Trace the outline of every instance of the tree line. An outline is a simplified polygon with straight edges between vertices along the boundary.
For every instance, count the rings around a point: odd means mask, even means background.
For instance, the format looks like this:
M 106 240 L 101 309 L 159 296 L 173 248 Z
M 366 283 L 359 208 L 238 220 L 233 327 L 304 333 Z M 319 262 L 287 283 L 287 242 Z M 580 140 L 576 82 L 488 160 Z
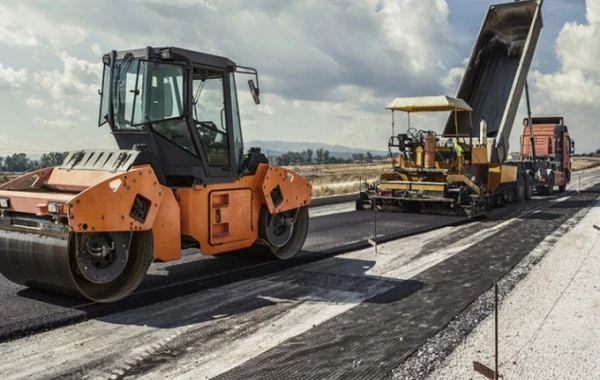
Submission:
M 26 153 L 16 153 L 4 157 L 0 156 L 0 171 L 5 172 L 26 172 L 36 170 L 47 167 L 60 165 L 69 152 L 50 152 L 42 155 L 39 160 L 32 160 Z
M 314 151 L 311 148 L 300 152 L 289 151 L 279 156 L 272 156 L 268 159 L 275 164 L 284 166 L 295 165 L 333 164 L 350 163 L 369 163 L 375 160 L 381 160 L 387 158 L 379 155 L 373 155 L 369 150 L 365 153 L 353 153 L 351 158 L 345 158 L 330 156 L 330 152 L 322 147 Z M 50 152 L 42 155 L 39 160 L 33 160 L 25 153 L 15 153 L 4 157 L 0 156 L 0 172 L 26 172 L 36 170 L 47 167 L 60 165 L 69 152 Z
M 353 153 L 351 158 L 345 158 L 330 156 L 330 152 L 322 147 L 313 151 L 312 149 L 308 149 L 301 152 L 297 152 L 289 151 L 278 156 L 270 156 L 269 160 L 275 164 L 284 166 L 295 165 L 330 164 L 351 163 L 357 162 L 362 163 L 369 163 L 375 160 L 381 160 L 387 158 L 379 155 L 373 155 L 369 150 L 365 153 Z

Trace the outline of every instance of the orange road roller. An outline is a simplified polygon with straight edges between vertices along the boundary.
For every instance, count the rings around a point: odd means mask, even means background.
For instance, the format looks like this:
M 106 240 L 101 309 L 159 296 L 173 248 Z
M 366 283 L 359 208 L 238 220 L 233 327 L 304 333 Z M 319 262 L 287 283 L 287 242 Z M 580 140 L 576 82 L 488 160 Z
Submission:
M 307 235 L 312 186 L 298 174 L 271 164 L 258 148 L 244 149 L 236 85 L 236 73 L 252 75 L 247 84 L 255 103 L 260 105 L 258 75 L 255 69 L 238 65 L 228 58 L 169 46 L 110 52 L 102 57 L 103 71 L 98 124 L 109 126 L 118 146 L 115 150 L 86 150 L 69 152 L 62 164 L 25 174 L 0 186 L 0 272 L 12 282 L 30 287 L 104 303 L 119 301 L 128 296 L 139 286 L 153 261 L 166 262 L 180 259 L 182 249 L 197 247 L 203 256 L 230 252 L 267 253 L 281 259 L 291 258 L 301 250 Z

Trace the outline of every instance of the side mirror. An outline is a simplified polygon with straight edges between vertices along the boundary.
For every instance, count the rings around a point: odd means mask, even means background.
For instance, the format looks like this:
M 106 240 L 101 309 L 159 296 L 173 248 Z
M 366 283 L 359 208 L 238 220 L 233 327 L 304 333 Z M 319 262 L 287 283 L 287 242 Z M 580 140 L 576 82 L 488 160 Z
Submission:
M 571 140 L 571 154 L 574 154 L 575 152 L 575 141 L 573 140 Z
M 250 91 L 254 100 L 255 104 L 260 104 L 259 93 L 259 89 L 257 88 L 256 87 L 253 80 L 252 79 L 248 81 Z

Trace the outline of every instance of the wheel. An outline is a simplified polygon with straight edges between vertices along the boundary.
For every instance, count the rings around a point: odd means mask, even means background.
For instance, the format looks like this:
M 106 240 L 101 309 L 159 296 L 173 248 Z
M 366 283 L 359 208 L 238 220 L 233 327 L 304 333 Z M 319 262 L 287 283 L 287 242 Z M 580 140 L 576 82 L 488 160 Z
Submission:
M 71 245 L 71 269 L 73 277 L 81 293 L 89 299 L 104 303 L 114 302 L 124 298 L 133 292 L 143 280 L 153 260 L 152 247 L 152 235 L 150 231 L 120 232 L 82 234 L 75 239 Z
M 558 189 L 559 192 L 561 193 L 566 191 L 566 184 L 562 184 L 564 185 L 560 185 Z
M 515 189 L 514 200 L 518 203 L 523 202 L 525 199 L 525 193 L 526 181 L 523 175 L 518 175 L 517 182 Z
M 514 203 L 515 202 L 515 198 L 514 195 L 516 191 L 516 189 L 512 189 L 514 190 L 509 190 L 505 191 L 502 193 L 504 198 L 504 203 L 509 205 Z
M 546 190 L 546 195 L 552 195 L 554 191 L 554 173 L 551 173 L 549 177 L 548 178 L 548 184 Z
M 289 259 L 296 255 L 301 249 L 305 241 L 308 231 L 309 219 L 308 206 L 302 206 L 300 208 L 277 214 L 270 214 L 267 209 L 263 206 L 259 219 L 259 236 L 265 241 L 267 245 L 262 247 L 266 252 L 279 259 Z
M 357 199 L 355 202 L 355 208 L 357 211 L 361 211 L 364 210 L 364 203 L 363 199 Z
M 526 174 L 525 177 L 525 198 L 526 200 L 530 200 L 532 198 L 533 194 L 533 179 L 531 175 Z

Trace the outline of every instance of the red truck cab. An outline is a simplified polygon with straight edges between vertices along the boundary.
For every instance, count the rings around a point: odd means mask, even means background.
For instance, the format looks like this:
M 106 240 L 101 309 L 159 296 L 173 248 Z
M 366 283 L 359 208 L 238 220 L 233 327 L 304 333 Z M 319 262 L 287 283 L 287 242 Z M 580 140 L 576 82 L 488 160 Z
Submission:
M 550 163 L 550 169 L 547 176 L 543 176 L 539 179 L 545 183 L 552 173 L 552 183 L 548 183 L 548 186 L 558 186 L 560 192 L 564 191 L 571 178 L 571 156 L 574 154 L 575 142 L 569 135 L 568 129 L 564 122 L 563 117 L 532 117 L 534 148 L 534 152 L 532 152 L 530 131 L 528 118 L 524 118 L 523 122 L 524 128 L 521 137 L 521 147 L 520 154 L 522 160 L 532 159 L 535 161 L 545 161 Z

